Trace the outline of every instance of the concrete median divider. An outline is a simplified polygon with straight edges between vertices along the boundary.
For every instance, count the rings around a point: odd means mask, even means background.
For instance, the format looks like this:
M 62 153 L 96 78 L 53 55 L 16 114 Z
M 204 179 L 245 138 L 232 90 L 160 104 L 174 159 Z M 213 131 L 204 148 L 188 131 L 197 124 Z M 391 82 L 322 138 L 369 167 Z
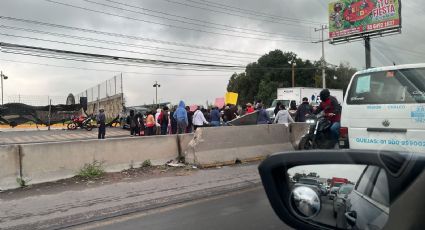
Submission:
M 21 145 L 21 150 L 22 178 L 27 181 L 27 184 L 33 184 L 53 181 L 68 178 L 75 176 L 84 164 L 91 163 L 95 160 L 103 163 L 106 172 L 116 172 L 133 167 L 138 169 L 145 160 L 150 160 L 153 165 L 164 165 L 167 161 L 177 159 L 179 154 L 177 136 L 172 136 L 158 136 L 139 138 L 121 138 L 101 140 L 93 140 L 53 143 L 25 144 Z
M 17 182 L 17 179 L 20 178 L 20 167 L 19 150 L 19 146 L 15 145 L 8 145 L 6 146 L 0 146 L 0 190 L 14 189 L 20 186 Z
M 291 142 L 295 150 L 299 150 L 300 149 L 299 144 L 302 138 L 307 134 L 308 134 L 310 128 L 310 124 L 306 123 L 296 122 L 298 123 L 293 123 L 289 125 L 290 139 Z
M 188 149 L 185 151 L 184 156 L 187 163 L 198 165 L 200 167 L 208 167 L 233 164 L 239 161 L 243 162 L 262 159 L 273 153 L 284 151 L 295 150 L 290 141 L 290 135 L 288 126 L 275 124 L 273 125 L 267 125 L 235 126 L 215 128 L 201 128 L 197 130 L 193 139 L 189 144 Z

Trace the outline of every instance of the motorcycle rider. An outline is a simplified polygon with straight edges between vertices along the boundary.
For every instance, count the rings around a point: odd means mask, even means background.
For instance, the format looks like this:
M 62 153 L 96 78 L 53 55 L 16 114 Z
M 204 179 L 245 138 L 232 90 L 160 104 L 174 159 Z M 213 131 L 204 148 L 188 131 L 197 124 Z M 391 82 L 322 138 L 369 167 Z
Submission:
M 324 89 L 320 92 L 320 96 L 321 102 L 316 111 L 315 112 L 316 115 L 324 110 L 325 116 L 332 124 L 330 128 L 331 133 L 332 135 L 332 139 L 336 142 L 338 141 L 339 135 L 340 124 L 341 114 L 341 107 L 338 102 L 336 98 L 330 95 L 330 91 L 328 89 Z

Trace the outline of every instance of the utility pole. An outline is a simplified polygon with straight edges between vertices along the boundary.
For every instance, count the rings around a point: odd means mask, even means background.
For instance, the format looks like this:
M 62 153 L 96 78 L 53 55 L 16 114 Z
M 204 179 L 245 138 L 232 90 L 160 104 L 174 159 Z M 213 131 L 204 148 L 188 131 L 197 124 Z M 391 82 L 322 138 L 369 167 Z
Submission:
M 322 74 L 322 88 L 326 88 L 326 74 L 325 70 L 326 66 L 325 56 L 324 47 L 324 42 L 329 40 L 327 38 L 325 41 L 324 36 L 324 31 L 329 28 L 328 27 L 327 25 L 322 25 L 320 29 L 315 28 L 315 32 L 320 31 L 321 31 L 321 40 L 317 42 L 313 42 L 316 43 L 321 42 L 322 44 L 322 56 L 321 60 Z
M 155 103 L 158 107 L 158 87 L 161 87 L 161 85 L 159 85 L 157 81 L 154 82 L 156 83 L 152 86 L 155 87 L 156 95 L 155 99 Z
M 365 55 L 366 65 L 366 69 L 372 68 L 371 67 L 371 50 L 370 37 L 366 37 L 364 38 L 365 44 Z
M 292 86 L 294 89 L 295 85 L 295 68 L 296 64 L 294 60 L 292 63 Z

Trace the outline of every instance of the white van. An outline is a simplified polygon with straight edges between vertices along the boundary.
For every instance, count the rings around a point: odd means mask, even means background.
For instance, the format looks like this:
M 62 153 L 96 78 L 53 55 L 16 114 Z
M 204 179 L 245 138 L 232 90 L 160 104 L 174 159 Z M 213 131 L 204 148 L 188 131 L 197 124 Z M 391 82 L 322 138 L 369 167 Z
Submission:
M 385 150 L 396 151 L 425 152 L 425 64 L 415 64 L 413 65 L 404 65 L 370 69 L 358 72 L 353 76 L 349 85 L 342 108 L 342 112 L 339 148 Z

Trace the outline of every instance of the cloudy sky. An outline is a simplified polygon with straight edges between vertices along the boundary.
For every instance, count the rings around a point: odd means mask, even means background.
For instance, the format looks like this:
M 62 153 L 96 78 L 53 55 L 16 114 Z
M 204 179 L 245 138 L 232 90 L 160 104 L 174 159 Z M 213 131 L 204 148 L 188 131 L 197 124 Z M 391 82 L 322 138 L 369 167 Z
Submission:
M 243 66 L 258 59 L 261 55 L 275 49 L 294 52 L 304 59 L 319 60 L 321 56 L 321 46 L 311 42 L 318 40 L 320 34 L 313 29 L 327 22 L 327 6 L 330 1 L 320 0 L 173 0 L 2 0 L 0 11 L 2 17 L 0 26 L 1 42 L 108 55 L 170 61 L 204 63 L 222 65 Z M 124 90 L 128 105 L 136 105 L 153 102 L 155 95 L 154 82 L 158 81 L 161 86 L 158 97 L 160 101 L 169 101 L 175 103 L 182 99 L 191 104 L 204 104 L 224 95 L 229 77 L 236 70 L 222 69 L 213 71 L 194 67 L 189 69 L 173 66 L 162 67 L 143 64 L 128 65 L 116 65 L 39 57 L 11 53 L 16 52 L 2 48 L 0 55 L 0 68 L 9 78 L 5 82 L 5 101 L 16 100 L 17 94 L 33 103 L 46 100 L 47 96 L 61 100 L 69 93 L 77 94 L 122 72 L 124 77 Z M 403 1 L 403 34 L 372 40 L 372 65 L 377 66 L 422 62 L 425 58 L 425 45 L 422 38 L 425 33 L 425 9 L 421 0 Z M 326 44 L 325 53 L 328 62 L 335 64 L 346 61 L 358 69 L 364 68 L 364 49 L 361 41 L 340 45 Z M 75 29 L 55 27 L 15 20 L 23 19 L 72 27 Z M 98 32 L 81 31 L 77 29 L 90 29 Z M 99 31 L 113 33 L 108 35 Z

